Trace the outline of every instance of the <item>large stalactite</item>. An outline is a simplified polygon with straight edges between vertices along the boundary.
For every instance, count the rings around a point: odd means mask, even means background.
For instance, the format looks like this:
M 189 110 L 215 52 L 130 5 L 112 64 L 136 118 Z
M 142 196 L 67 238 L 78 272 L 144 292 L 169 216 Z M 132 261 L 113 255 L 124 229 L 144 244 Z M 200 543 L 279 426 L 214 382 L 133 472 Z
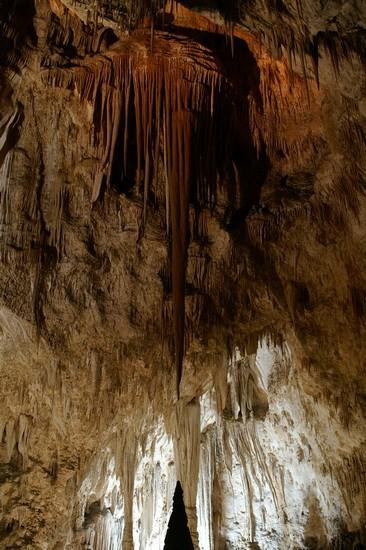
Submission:
M 272 153 L 279 148 L 277 127 L 284 112 L 301 109 L 305 97 L 309 99 L 309 84 L 292 84 L 290 104 L 283 104 L 280 76 L 270 65 L 259 83 L 259 69 L 252 54 L 243 40 L 231 38 L 232 43 L 228 46 L 225 28 L 217 39 L 208 25 L 208 30 L 196 31 L 194 42 L 189 32 L 173 38 L 169 33 L 156 30 L 152 40 L 150 34 L 141 29 L 131 38 L 114 47 L 107 63 L 105 57 L 88 59 L 80 66 L 69 68 L 58 67 L 49 69 L 44 78 L 49 85 L 68 89 L 76 93 L 80 100 L 91 104 L 93 112 L 93 144 L 99 163 L 95 170 L 92 200 L 97 200 L 105 187 L 109 187 L 112 175 L 117 178 L 121 190 L 131 185 L 131 176 L 144 199 L 140 230 L 143 234 L 147 216 L 149 199 L 153 194 L 159 202 L 158 177 L 162 169 L 166 178 L 165 205 L 167 222 L 166 231 L 171 237 L 171 269 L 173 304 L 173 318 L 177 391 L 178 396 L 184 355 L 186 266 L 189 241 L 189 208 L 194 206 L 195 228 L 201 211 L 215 207 L 218 186 L 222 185 L 232 169 L 242 195 L 243 209 L 251 206 L 250 197 L 256 193 L 256 181 L 245 181 L 239 170 L 245 171 L 241 157 L 259 154 L 264 140 L 268 153 Z M 281 146 L 288 149 L 288 155 L 296 154 L 297 142 L 293 151 L 286 136 Z M 245 75 L 238 75 L 235 71 L 236 63 L 241 63 L 245 69 Z M 262 105 L 258 100 L 259 93 L 264 105 L 265 118 L 261 120 Z M 276 85 L 279 89 L 279 97 L 274 94 Z M 135 151 L 131 150 L 131 141 L 135 142 Z M 273 128 L 268 127 L 268 115 Z
M 185 279 L 189 238 L 189 206 L 193 205 L 197 218 L 202 209 L 214 206 L 217 186 L 226 174 L 225 170 L 235 161 L 235 145 L 245 152 L 246 144 L 230 140 L 231 132 L 244 134 L 248 130 L 248 112 L 241 113 L 242 107 L 235 104 L 233 75 L 220 73 L 220 58 L 215 59 L 215 53 L 204 45 L 213 39 L 203 34 L 200 42 L 178 35 L 173 39 L 165 32 L 155 32 L 152 43 L 146 33 L 142 33 L 123 44 L 121 50 L 115 49 L 109 59 L 92 60 L 79 67 L 68 69 L 58 67 L 47 71 L 46 82 L 52 86 L 60 86 L 75 92 L 82 102 L 89 102 L 93 108 L 94 146 L 99 163 L 95 171 L 92 201 L 98 200 L 105 187 L 110 187 L 112 172 L 122 192 L 129 184 L 130 173 L 143 197 L 141 234 L 146 224 L 149 198 L 153 195 L 159 201 L 158 174 L 165 172 L 165 190 L 166 230 L 171 239 L 171 271 L 173 302 L 173 317 L 177 390 L 178 396 L 184 352 L 185 308 Z M 247 63 L 247 71 L 253 74 L 253 66 Z M 248 62 L 245 56 L 237 54 L 241 61 Z M 131 141 L 135 142 L 135 151 L 131 150 Z M 248 82 L 254 76 L 249 73 Z

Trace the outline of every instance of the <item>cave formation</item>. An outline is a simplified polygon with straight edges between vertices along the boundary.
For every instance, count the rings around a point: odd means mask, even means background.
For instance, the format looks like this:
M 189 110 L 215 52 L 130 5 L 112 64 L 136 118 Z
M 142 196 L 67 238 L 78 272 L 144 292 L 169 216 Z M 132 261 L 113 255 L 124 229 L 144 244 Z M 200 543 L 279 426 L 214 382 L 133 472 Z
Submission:
M 353 549 L 366 548 L 366 63 L 366 4 L 361 0 L 0 0 L 0 548 L 47 550 L 130 550 Z

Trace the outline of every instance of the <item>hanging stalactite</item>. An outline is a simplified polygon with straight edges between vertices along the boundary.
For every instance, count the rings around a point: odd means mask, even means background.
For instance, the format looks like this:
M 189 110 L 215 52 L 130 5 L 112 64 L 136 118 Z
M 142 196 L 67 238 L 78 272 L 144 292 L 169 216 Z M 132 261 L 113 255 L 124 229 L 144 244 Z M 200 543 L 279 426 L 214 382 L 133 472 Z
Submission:
M 68 89 L 92 107 L 93 119 L 91 138 L 92 154 L 97 160 L 93 173 L 92 203 L 97 201 L 111 185 L 125 193 L 132 188 L 142 202 L 139 235 L 141 239 L 148 222 L 151 197 L 161 203 L 160 185 L 165 178 L 165 194 L 166 232 L 169 242 L 172 295 L 172 315 L 168 315 L 172 328 L 168 335 L 174 342 L 177 393 L 178 397 L 185 348 L 201 316 L 204 302 L 196 297 L 189 302 L 193 313 L 187 320 L 185 295 L 188 250 L 192 234 L 203 211 L 213 208 L 219 184 L 234 178 L 240 202 L 240 212 L 247 212 L 256 192 L 249 189 L 261 184 L 251 180 L 245 160 L 262 155 L 272 158 L 280 154 L 287 159 L 301 157 L 310 135 L 296 129 L 290 134 L 285 130 L 296 115 L 299 129 L 304 118 L 303 106 L 315 92 L 316 83 L 305 83 L 282 63 L 274 62 L 265 55 L 256 62 L 244 40 L 236 38 L 232 27 L 230 45 L 223 30 L 213 49 L 209 33 L 198 32 L 195 40 L 190 36 L 171 34 L 153 26 L 153 35 L 142 21 L 144 12 L 153 18 L 164 8 L 173 10 L 172 3 L 163 6 L 156 2 L 152 11 L 141 9 L 140 27 L 112 47 L 106 56 L 90 56 L 70 67 L 55 66 L 44 71 L 44 80 L 49 85 Z M 266 231 L 256 219 L 249 226 L 249 234 L 259 233 L 261 243 L 265 239 Z M 245 77 L 237 75 L 236 64 L 240 58 L 248 73 Z
M 93 65 L 82 65 L 73 69 L 55 68 L 46 72 L 46 79 L 49 84 L 70 89 L 79 95 L 81 100 L 93 103 L 93 146 L 99 161 L 93 177 L 94 181 L 92 196 L 93 201 L 97 200 L 104 188 L 109 187 L 116 160 L 119 167 L 122 190 L 127 174 L 133 169 L 137 189 L 141 190 L 143 201 L 141 228 L 143 233 L 148 214 L 148 200 L 151 188 L 156 185 L 159 162 L 164 166 L 166 185 L 167 232 L 171 238 L 171 262 L 173 305 L 173 326 L 178 396 L 184 352 L 185 306 L 185 278 L 189 240 L 189 206 L 191 199 L 202 205 L 210 205 L 215 192 L 217 173 L 213 166 L 221 168 L 230 125 L 225 108 L 217 108 L 218 103 L 228 101 L 230 84 L 219 74 L 215 59 L 209 51 L 199 44 L 185 42 L 171 46 L 166 33 L 159 33 L 155 40 L 154 53 L 148 54 L 148 47 L 142 55 L 129 42 L 123 52 L 116 52 L 106 63 L 105 59 L 92 61 Z M 136 165 L 132 167 L 129 152 L 131 139 L 136 142 Z M 205 64 L 196 64 L 198 59 L 205 59 Z

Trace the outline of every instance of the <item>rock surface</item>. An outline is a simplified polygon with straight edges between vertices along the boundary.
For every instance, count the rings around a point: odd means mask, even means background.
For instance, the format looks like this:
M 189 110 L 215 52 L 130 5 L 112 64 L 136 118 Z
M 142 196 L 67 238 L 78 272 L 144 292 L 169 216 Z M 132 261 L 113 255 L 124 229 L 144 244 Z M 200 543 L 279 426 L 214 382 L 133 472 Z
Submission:
M 282 0 L 153 2 L 53 0 L 2 0 L 0 7 L 0 457 L 0 549 L 162 550 L 177 480 L 181 482 L 192 542 L 199 550 L 366 548 L 366 250 L 366 9 L 363 1 Z

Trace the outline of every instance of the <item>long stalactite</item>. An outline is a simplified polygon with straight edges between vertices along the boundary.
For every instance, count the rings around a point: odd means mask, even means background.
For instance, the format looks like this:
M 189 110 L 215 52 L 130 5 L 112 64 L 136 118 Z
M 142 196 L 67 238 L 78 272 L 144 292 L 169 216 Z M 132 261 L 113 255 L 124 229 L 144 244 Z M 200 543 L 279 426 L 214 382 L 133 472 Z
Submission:
M 153 41 L 149 27 L 144 24 L 144 14 L 154 18 L 165 9 L 176 15 L 178 24 L 185 13 L 173 3 L 157 4 L 151 9 L 141 4 L 140 27 L 111 47 L 107 56 L 88 56 L 71 66 L 56 66 L 45 59 L 43 78 L 46 84 L 72 91 L 82 102 L 92 105 L 93 118 L 91 144 L 97 162 L 92 175 L 93 182 L 92 201 L 97 201 L 111 185 L 126 193 L 132 180 L 142 204 L 139 235 L 144 235 L 152 196 L 158 196 L 162 173 L 165 180 L 166 233 L 168 237 L 172 288 L 172 318 L 177 396 L 179 392 L 186 339 L 192 328 L 186 317 L 185 291 L 188 250 L 192 235 L 203 210 L 214 207 L 217 186 L 233 172 L 239 188 L 246 185 L 249 198 L 253 184 L 248 177 L 238 171 L 237 162 L 249 147 L 259 155 L 275 156 L 280 149 L 286 158 L 301 154 L 301 146 L 308 136 L 297 133 L 291 140 L 282 131 L 297 112 L 301 123 L 302 106 L 314 92 L 314 86 L 302 81 L 282 65 L 273 63 L 264 54 L 255 65 L 250 51 L 241 37 L 229 44 L 225 36 L 227 29 L 223 27 L 215 49 L 212 45 L 210 35 L 212 24 L 203 31 L 195 31 L 195 38 L 177 33 L 173 37 L 163 28 L 154 30 Z M 70 49 L 69 27 L 74 22 L 60 6 L 61 18 L 54 32 Z M 234 50 L 247 66 L 248 74 L 239 80 L 235 73 Z M 196 316 L 199 320 L 203 301 L 195 300 Z M 79 44 L 81 39 L 79 27 L 74 33 Z M 224 72 L 220 56 L 224 56 L 227 68 Z M 192 226 L 190 211 L 197 220 Z M 93 45 L 84 51 L 97 51 Z M 252 227 L 257 232 L 257 221 Z M 260 79 L 256 75 L 260 67 Z
M 136 143 L 136 165 L 132 167 L 136 184 L 143 197 L 141 228 L 143 233 L 148 214 L 148 199 L 152 189 L 157 185 L 157 169 L 160 162 L 164 168 L 166 183 L 166 205 L 167 217 L 170 221 L 167 231 L 171 238 L 171 265 L 175 359 L 178 396 L 184 352 L 185 310 L 185 278 L 189 240 L 189 203 L 209 206 L 214 195 L 218 175 L 211 167 L 223 165 L 216 158 L 222 155 L 229 125 L 222 115 L 224 109 L 217 108 L 217 103 L 227 101 L 230 84 L 219 74 L 216 61 L 202 45 L 189 43 L 183 40 L 183 46 L 178 42 L 171 46 L 167 34 L 156 34 L 153 53 L 149 52 L 143 34 L 140 39 L 146 48 L 142 54 L 131 40 L 122 52 L 114 52 L 107 62 L 103 59 L 74 68 L 53 68 L 46 71 L 45 78 L 48 84 L 74 91 L 82 102 L 90 102 L 93 106 L 93 146 L 99 161 L 93 177 L 94 181 L 92 200 L 96 201 L 106 187 L 111 184 L 112 170 L 115 164 L 119 165 L 122 191 L 127 174 L 131 171 L 130 144 L 132 138 Z M 180 60 L 182 46 L 184 50 L 184 64 Z M 196 64 L 199 59 L 206 60 L 201 64 Z

